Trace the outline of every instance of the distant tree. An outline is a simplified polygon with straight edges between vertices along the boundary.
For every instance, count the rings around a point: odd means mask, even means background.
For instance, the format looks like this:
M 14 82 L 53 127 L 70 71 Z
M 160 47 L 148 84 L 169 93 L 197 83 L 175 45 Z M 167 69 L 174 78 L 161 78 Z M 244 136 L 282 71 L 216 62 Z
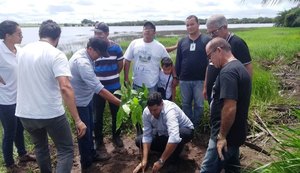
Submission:
M 300 27 L 300 8 L 298 7 L 296 7 L 289 10 L 284 11 L 279 13 L 277 17 L 275 19 L 275 26 L 282 27 Z
M 269 5 L 274 5 L 278 4 L 284 0 L 262 0 L 261 3 L 265 5 L 271 4 Z M 288 0 L 289 2 L 296 3 L 300 3 L 300 0 Z M 248 1 L 246 0 L 240 0 L 243 2 Z
M 96 22 L 91 21 L 93 20 L 83 19 L 81 22 L 81 24 L 86 25 L 92 25 Z

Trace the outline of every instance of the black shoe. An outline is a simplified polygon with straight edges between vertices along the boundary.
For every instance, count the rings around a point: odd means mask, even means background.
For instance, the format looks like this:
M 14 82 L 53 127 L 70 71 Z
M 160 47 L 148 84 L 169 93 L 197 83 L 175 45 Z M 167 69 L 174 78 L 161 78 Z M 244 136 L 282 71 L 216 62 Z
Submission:
M 93 160 L 93 162 L 104 161 L 108 160 L 112 157 L 110 155 L 104 152 L 101 152 L 99 155 L 98 153 L 94 155 Z
M 103 139 L 99 140 L 96 140 L 95 142 L 95 146 L 96 150 L 100 150 L 104 145 Z
M 116 146 L 120 148 L 124 146 L 123 142 L 119 136 L 113 138 L 113 142 Z
M 23 154 L 25 155 L 19 156 L 19 162 L 23 162 L 36 161 L 36 159 L 35 155 L 27 154 Z

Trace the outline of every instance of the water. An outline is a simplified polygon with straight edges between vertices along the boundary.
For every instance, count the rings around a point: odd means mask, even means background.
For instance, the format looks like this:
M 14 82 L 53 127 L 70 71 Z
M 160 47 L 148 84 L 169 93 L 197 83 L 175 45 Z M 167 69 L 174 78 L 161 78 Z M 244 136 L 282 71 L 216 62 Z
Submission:
M 88 38 L 93 36 L 93 31 L 90 30 L 94 28 L 92 27 L 62 27 L 62 31 L 61 36 L 58 47 L 65 52 L 70 51 L 74 51 L 84 47 L 88 39 Z M 110 36 L 134 35 L 137 35 L 137 33 L 142 31 L 142 26 L 111 26 L 110 29 Z M 23 36 L 22 45 L 24 45 L 31 42 L 39 40 L 38 33 L 38 27 L 24 27 L 23 29 L 22 27 Z M 229 24 L 228 28 L 241 28 L 262 27 L 269 27 L 273 26 L 272 22 L 267 24 Z M 160 31 L 185 30 L 187 30 L 186 29 L 185 25 L 170 25 L 166 26 L 156 26 L 156 31 Z M 200 25 L 200 29 L 206 29 L 205 25 Z

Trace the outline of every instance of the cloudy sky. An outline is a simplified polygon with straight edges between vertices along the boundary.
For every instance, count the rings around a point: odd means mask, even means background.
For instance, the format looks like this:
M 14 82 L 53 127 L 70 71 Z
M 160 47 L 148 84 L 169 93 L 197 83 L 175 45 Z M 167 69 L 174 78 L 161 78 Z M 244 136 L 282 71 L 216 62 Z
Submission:
M 145 20 L 184 20 L 189 14 L 194 14 L 200 18 L 205 19 L 211 15 L 216 13 L 223 14 L 228 18 L 240 18 L 275 17 L 278 12 L 290 9 L 296 5 L 296 4 L 283 0 L 285 2 L 275 5 L 261 5 L 261 0 L 247 0 L 243 3 L 239 0 L 217 0 L 213 1 L 209 0 L 49 0 L 45 1 L 39 0 L 0 0 L 0 21 L 7 20 L 7 19 L 16 21 L 19 23 L 39 23 L 44 20 L 48 19 L 52 19 L 60 23 L 80 23 L 83 19 L 87 19 L 95 21 L 113 22 Z

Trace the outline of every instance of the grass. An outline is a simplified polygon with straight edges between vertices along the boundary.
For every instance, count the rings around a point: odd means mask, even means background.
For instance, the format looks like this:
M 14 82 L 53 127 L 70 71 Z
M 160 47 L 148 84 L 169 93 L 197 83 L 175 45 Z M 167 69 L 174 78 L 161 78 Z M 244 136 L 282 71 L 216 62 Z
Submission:
M 300 32 L 299 28 L 272 28 L 238 29 L 234 29 L 233 32 L 245 40 L 249 47 L 253 62 L 254 67 L 253 84 L 250 112 L 256 110 L 266 119 L 272 116 L 277 116 L 275 115 L 268 115 L 264 112 L 268 106 L 274 104 L 294 104 L 299 105 L 299 100 L 291 100 L 288 98 L 282 98 L 278 93 L 281 88 L 280 88 L 278 79 L 273 75 L 272 71 L 273 67 L 269 71 L 262 66 L 262 63 L 275 62 L 281 59 L 284 59 L 280 65 L 288 64 L 291 61 L 295 59 L 295 54 L 300 51 Z M 259 172 L 268 172 L 269 165 L 274 165 L 280 166 L 283 161 L 285 165 L 294 166 L 299 166 L 299 164 L 290 164 L 294 160 L 299 162 L 299 150 L 294 157 L 290 157 L 292 160 L 286 162 L 286 156 L 290 156 L 295 153 L 295 146 L 299 147 L 299 127 L 298 127 L 281 130 L 283 133 L 292 138 L 282 137 L 282 141 L 289 143 L 284 146 L 274 151 L 279 151 L 277 160 L 257 170 Z M 107 105 L 106 107 L 104 121 L 104 134 L 111 135 L 111 116 Z M 182 36 L 175 36 L 173 37 L 161 37 L 155 38 L 167 47 L 175 44 Z M 205 102 L 205 115 L 201 131 L 206 131 L 209 119 L 208 112 L 208 104 Z M 131 40 L 122 39 L 119 43 L 124 51 L 124 53 Z M 26 143 L 29 150 L 34 149 L 26 132 Z M 179 88 L 177 86 L 176 104 L 181 105 Z M 175 62 L 176 50 L 169 54 Z M 0 150 L 0 162 L 3 163 L 2 150 Z M 74 126 L 73 121 L 70 120 L 71 125 L 74 132 Z M 123 85 L 123 71 L 120 77 Z M 4 168 L 0 166 L 0 172 L 3 172 Z M 1 137 L 2 139 L 2 129 L 0 126 Z M 125 129 L 124 133 L 131 132 Z M 72 56 L 68 53 L 68 57 Z M 0 145 L 2 145 L 2 141 L 0 141 Z

